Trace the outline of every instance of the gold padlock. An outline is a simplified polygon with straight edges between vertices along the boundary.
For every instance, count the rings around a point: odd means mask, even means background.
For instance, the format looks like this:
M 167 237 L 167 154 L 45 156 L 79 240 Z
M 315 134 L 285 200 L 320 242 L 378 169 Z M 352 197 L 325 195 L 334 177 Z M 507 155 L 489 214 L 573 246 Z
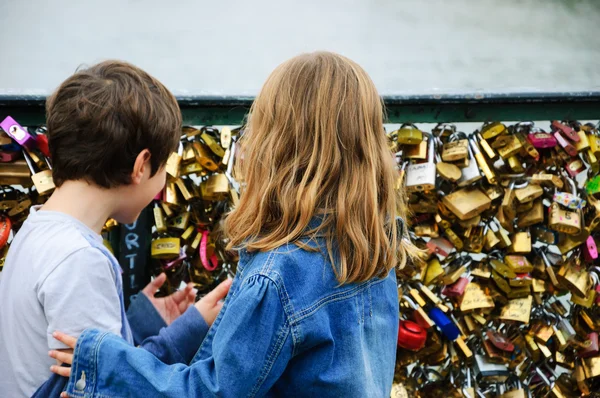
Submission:
M 523 147 L 521 143 L 516 136 L 507 136 L 511 138 L 509 138 L 506 145 L 498 149 L 498 153 L 502 159 L 507 159 L 518 154 Z
M 396 130 L 395 133 L 397 143 L 403 145 L 416 145 L 420 144 L 423 140 L 423 135 L 422 131 L 418 129 L 415 125 L 408 123 L 401 125 L 400 129 Z
M 508 131 L 504 124 L 497 122 L 492 123 L 486 124 L 482 127 L 481 132 L 482 137 L 487 140 L 491 139 L 499 135 L 504 134 Z
M 461 220 L 466 220 L 475 217 L 491 207 L 491 200 L 487 195 L 477 188 L 464 188 L 443 197 L 442 200 L 445 205 Z
M 469 154 L 468 149 L 469 144 L 467 139 L 462 139 L 450 142 L 443 144 L 442 156 L 442 160 L 448 162 L 452 162 L 467 158 Z
M 531 252 L 532 244 L 530 231 L 521 231 L 513 234 L 512 244 L 508 251 L 512 253 L 522 254 L 526 254 Z
M 561 232 L 567 234 L 575 235 L 581 232 L 581 219 L 578 211 L 570 211 L 561 209 L 557 202 L 553 202 L 550 207 L 549 223 L 548 224 L 550 228 L 558 232 Z
M 542 196 L 544 192 L 542 187 L 538 185 L 534 184 L 529 184 L 523 188 L 515 189 L 515 196 L 520 203 L 525 203 L 530 202 Z
M 524 228 L 540 223 L 544 221 L 544 209 L 543 204 L 541 199 L 531 202 L 529 202 L 533 204 L 531 209 L 525 213 L 520 215 L 517 221 L 517 226 L 520 228 Z
M 170 259 L 178 257 L 180 253 L 180 238 L 160 238 L 152 241 L 151 246 L 151 257 L 158 259 Z

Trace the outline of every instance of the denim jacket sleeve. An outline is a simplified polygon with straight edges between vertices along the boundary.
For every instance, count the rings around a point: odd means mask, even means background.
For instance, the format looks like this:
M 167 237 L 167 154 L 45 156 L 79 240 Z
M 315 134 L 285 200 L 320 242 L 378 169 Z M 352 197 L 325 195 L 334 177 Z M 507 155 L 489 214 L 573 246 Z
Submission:
M 131 304 L 127 312 L 127 318 L 130 323 L 135 344 L 140 346 L 153 354 L 162 361 L 168 364 L 179 363 L 189 363 L 198 349 L 208 330 L 208 326 L 199 312 L 196 308 L 191 307 L 168 327 L 152 303 L 142 292 L 131 298 Z
M 242 281 L 239 290 L 229 295 L 222 311 L 191 365 L 187 366 L 182 364 L 166 365 L 148 352 L 131 346 L 115 335 L 91 329 L 84 332 L 77 341 L 71 376 L 67 391 L 71 397 L 121 397 L 138 396 L 146 398 L 155 397 L 214 397 L 264 396 L 283 373 L 292 356 L 293 348 L 291 329 L 275 282 L 265 276 L 256 274 Z
M 147 338 L 159 334 L 160 330 L 168 325 L 167 324 L 146 295 L 140 292 L 138 294 L 131 296 L 129 308 L 128 307 L 126 315 L 132 331 L 135 345 L 139 345 Z

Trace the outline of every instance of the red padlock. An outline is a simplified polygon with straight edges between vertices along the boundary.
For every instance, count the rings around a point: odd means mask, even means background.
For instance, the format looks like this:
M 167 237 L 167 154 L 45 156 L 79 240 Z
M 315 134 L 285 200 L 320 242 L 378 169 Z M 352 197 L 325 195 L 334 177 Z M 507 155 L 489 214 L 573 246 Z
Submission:
M 448 297 L 459 297 L 463 295 L 467 286 L 469 282 L 469 279 L 465 277 L 460 277 L 454 284 L 448 285 L 443 288 L 442 294 Z
M 406 320 L 400 320 L 399 326 L 398 337 L 398 346 L 405 349 L 412 351 L 418 351 L 422 349 L 425 345 L 427 338 L 427 332 L 420 326 L 414 322 Z
M 433 238 L 428 241 L 426 245 L 428 250 L 430 254 L 436 254 L 443 258 L 446 258 L 454 248 L 454 246 L 451 242 L 444 238 L 439 237 L 437 238 Z
M 50 157 L 49 145 L 47 136 L 44 134 L 37 134 L 36 137 L 38 147 L 44 156 L 49 157 Z
M 7 217 L 0 217 L 0 249 L 4 247 L 6 245 L 11 232 L 12 224 L 11 220 Z
M 493 346 L 502 351 L 509 352 L 513 352 L 515 348 L 514 344 L 504 335 L 494 330 L 487 330 L 486 335 L 488 339 L 493 345 Z
M 575 142 L 579 142 L 580 138 L 575 130 L 569 126 L 561 123 L 555 120 L 551 122 L 551 127 L 553 130 L 557 130 L 561 132 L 571 140 Z
M 9 151 L 0 151 L 0 162 L 3 163 L 10 163 L 15 161 L 21 154 L 21 152 Z
M 588 347 L 578 351 L 578 356 L 581 358 L 587 358 L 597 356 L 599 353 L 599 338 L 598 333 L 594 332 L 589 334 L 588 335 L 588 340 L 590 343 Z

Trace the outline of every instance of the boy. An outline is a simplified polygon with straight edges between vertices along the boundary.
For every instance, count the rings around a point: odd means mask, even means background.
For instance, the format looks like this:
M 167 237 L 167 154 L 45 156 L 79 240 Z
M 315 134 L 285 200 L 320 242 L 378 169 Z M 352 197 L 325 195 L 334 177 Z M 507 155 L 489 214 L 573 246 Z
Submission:
M 144 331 L 131 330 L 124 312 L 120 269 L 115 258 L 102 247 L 101 229 L 109 217 L 123 223 L 132 223 L 164 186 L 166 178 L 165 166 L 168 156 L 178 145 L 182 123 L 179 107 L 173 95 L 158 81 L 137 67 L 119 61 L 107 61 L 78 72 L 66 80 L 47 102 L 47 127 L 53 165 L 53 177 L 56 189 L 43 207 L 35 207 L 15 238 L 7 256 L 0 285 L 0 392 L 6 397 L 31 396 L 43 384 L 46 392 L 55 390 L 46 388 L 53 360 L 48 357 L 48 350 L 68 348 L 51 336 L 58 329 L 78 336 L 85 328 L 96 327 L 111 331 L 134 343 L 158 332 L 158 328 L 166 325 L 160 318 L 170 321 L 185 312 L 181 317 L 144 347 L 168 362 L 189 362 L 199 345 L 203 334 L 218 312 L 217 296 L 210 305 L 198 303 L 192 310 L 193 296 L 190 286 L 166 299 L 154 299 L 153 294 L 165 279 L 163 274 L 147 287 L 132 304 L 138 307 L 137 319 L 156 324 L 152 319 L 159 317 L 158 326 L 149 332 L 147 325 L 141 325 Z M 226 294 L 228 285 L 222 288 L 219 296 Z

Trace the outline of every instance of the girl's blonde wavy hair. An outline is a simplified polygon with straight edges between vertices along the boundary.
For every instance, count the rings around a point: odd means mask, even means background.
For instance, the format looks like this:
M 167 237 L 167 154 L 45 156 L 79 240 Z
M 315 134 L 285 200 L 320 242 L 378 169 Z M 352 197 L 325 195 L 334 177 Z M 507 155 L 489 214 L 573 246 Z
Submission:
M 268 78 L 252 106 L 245 131 L 240 143 L 241 158 L 236 163 L 236 176 L 242 180 L 244 186 L 239 204 L 225 219 L 225 231 L 230 240 L 229 248 L 244 248 L 250 251 L 267 251 L 292 242 L 305 249 L 316 250 L 297 240 L 304 237 L 314 238 L 318 235 L 326 238 L 328 251 L 337 279 L 342 284 L 365 281 L 375 277 L 385 277 L 394 266 L 403 267 L 407 260 L 418 254 L 419 250 L 403 237 L 406 231 L 398 231 L 396 217 L 406 218 L 405 194 L 395 189 L 397 174 L 394 159 L 389 149 L 383 125 L 384 106 L 371 79 L 359 65 L 347 58 L 330 52 L 316 52 L 297 56 L 278 66 Z M 317 228 L 308 228 L 310 220 L 321 215 L 323 220 Z

